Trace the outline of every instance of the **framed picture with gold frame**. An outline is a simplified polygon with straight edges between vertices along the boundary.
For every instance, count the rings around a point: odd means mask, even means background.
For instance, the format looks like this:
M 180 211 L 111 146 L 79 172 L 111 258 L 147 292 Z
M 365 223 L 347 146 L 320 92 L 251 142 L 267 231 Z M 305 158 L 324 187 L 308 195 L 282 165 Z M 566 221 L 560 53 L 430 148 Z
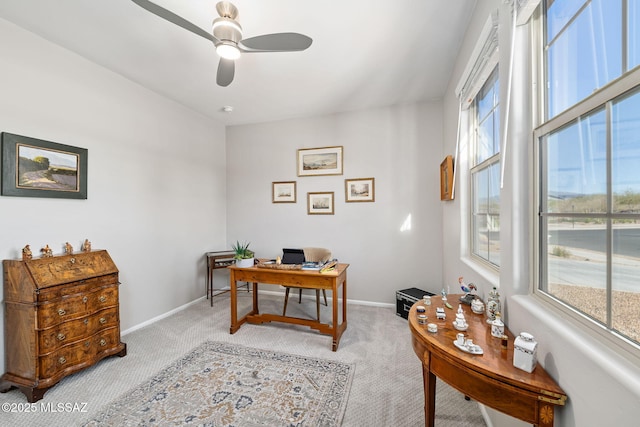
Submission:
M 272 203 L 296 203 L 296 181 L 288 181 L 286 182 L 272 182 Z
M 440 191 L 441 195 L 441 199 L 446 201 L 454 199 L 453 188 L 453 179 L 454 167 L 453 158 L 451 155 L 447 155 L 443 161 L 440 166 L 440 182 L 441 186 Z
M 334 215 L 334 192 L 308 192 L 307 195 L 307 211 L 308 215 Z
M 298 149 L 297 154 L 297 176 L 343 175 L 343 146 L 334 146 L 328 147 L 305 149 Z
M 375 202 L 375 178 L 357 178 L 355 179 L 345 179 L 345 202 Z

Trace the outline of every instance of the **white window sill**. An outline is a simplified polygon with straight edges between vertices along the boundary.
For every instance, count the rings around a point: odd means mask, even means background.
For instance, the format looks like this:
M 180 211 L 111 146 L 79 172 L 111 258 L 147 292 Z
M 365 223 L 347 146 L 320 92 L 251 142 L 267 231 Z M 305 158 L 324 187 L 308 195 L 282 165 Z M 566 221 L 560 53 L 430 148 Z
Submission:
M 587 369 L 581 372 L 592 372 L 596 369 L 600 369 L 617 382 L 623 385 L 634 394 L 640 395 L 640 367 L 634 356 L 613 345 L 609 344 L 595 333 L 569 319 L 549 307 L 539 299 L 530 295 L 516 295 L 509 298 L 509 328 L 515 336 L 524 331 L 532 333 L 538 342 L 538 361 L 553 378 L 571 381 L 571 375 L 565 375 L 564 369 L 577 369 L 574 365 L 579 364 L 578 369 Z
M 500 285 L 500 281 L 499 272 L 487 266 L 482 263 L 477 261 L 469 256 L 462 256 L 461 261 L 481 276 L 485 280 L 489 283 L 489 289 L 484 290 L 488 294 L 490 287 L 494 286 L 499 289 Z

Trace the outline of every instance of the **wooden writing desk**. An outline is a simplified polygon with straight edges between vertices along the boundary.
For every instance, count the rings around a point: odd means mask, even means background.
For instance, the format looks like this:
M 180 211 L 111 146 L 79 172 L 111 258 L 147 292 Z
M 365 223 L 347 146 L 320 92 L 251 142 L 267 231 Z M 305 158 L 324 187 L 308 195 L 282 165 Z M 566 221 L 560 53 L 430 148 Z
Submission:
M 445 308 L 446 320 L 436 320 L 436 307 L 444 307 L 441 296 L 432 297 L 432 306 L 426 306 L 428 322 L 438 324 L 438 333 L 429 333 L 426 326 L 417 323 L 416 307 L 422 304 L 421 300 L 414 304 L 409 313 L 409 325 L 412 335 L 412 344 L 415 352 L 422 362 L 425 399 L 425 426 L 434 427 L 436 376 L 469 397 L 490 407 L 536 426 L 547 427 L 554 426 L 554 405 L 564 405 L 567 397 L 564 392 L 539 364 L 532 373 L 528 373 L 513 366 L 514 335 L 505 328 L 505 334 L 509 337 L 507 350 L 501 350 L 500 339 L 492 337 L 485 315 L 472 313 L 469 306 L 462 305 L 469 328 L 463 333 L 483 349 L 484 354 L 478 355 L 470 354 L 456 348 L 453 342 L 458 332 L 453 325 L 460 295 L 449 295 L 448 299 L 454 310 Z
M 336 351 L 342 334 L 347 326 L 347 275 L 346 271 L 349 264 L 338 264 L 336 270 L 322 274 L 316 271 L 300 270 L 280 270 L 255 267 L 241 268 L 234 266 L 228 267 L 230 271 L 231 305 L 231 319 L 230 334 L 235 333 L 243 323 L 248 322 L 254 324 L 275 321 L 308 326 L 324 334 L 331 335 L 333 339 L 332 350 Z M 273 314 L 260 314 L 258 306 L 258 283 L 280 285 L 285 285 L 308 289 L 323 289 L 332 291 L 332 324 L 323 324 L 316 320 Z M 239 282 L 253 282 L 253 303 L 252 310 L 238 320 L 237 305 L 237 283 Z M 339 324 L 338 289 L 342 285 L 342 322 Z

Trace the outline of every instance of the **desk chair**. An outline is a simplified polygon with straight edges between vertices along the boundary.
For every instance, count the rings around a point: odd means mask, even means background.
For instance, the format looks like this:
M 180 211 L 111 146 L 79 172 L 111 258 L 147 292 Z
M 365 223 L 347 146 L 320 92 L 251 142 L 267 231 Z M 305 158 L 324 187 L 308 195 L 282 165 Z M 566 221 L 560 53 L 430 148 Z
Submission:
M 328 249 L 322 248 L 303 248 L 306 262 L 325 262 L 330 260 L 332 253 Z M 302 288 L 300 288 L 285 286 L 286 289 L 285 294 L 285 299 L 284 303 L 283 316 L 286 316 L 286 312 L 290 289 L 294 288 L 299 290 L 299 303 L 301 303 Z M 316 289 L 316 298 L 317 320 L 320 321 L 320 289 Z M 324 305 L 328 307 L 327 301 L 326 292 L 323 288 Z

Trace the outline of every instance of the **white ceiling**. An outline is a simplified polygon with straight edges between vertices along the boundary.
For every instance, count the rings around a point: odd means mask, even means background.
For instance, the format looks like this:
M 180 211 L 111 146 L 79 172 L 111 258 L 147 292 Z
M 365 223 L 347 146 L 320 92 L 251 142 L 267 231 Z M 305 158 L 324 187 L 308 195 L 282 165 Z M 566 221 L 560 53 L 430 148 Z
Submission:
M 251 123 L 334 113 L 442 98 L 448 84 L 454 61 L 477 0 L 232 0 L 239 10 L 239 20 L 245 38 L 268 33 L 296 32 L 308 35 L 313 39 L 312 47 L 302 52 L 244 54 L 236 63 L 235 80 L 226 88 L 215 84 L 218 59 L 212 43 L 150 13 L 128 0 L 0 0 L 0 17 L 41 36 L 150 89 L 228 125 Z M 214 17 L 216 0 L 152 0 L 157 4 L 209 31 Z M 221 112 L 226 104 L 235 107 L 232 113 Z

